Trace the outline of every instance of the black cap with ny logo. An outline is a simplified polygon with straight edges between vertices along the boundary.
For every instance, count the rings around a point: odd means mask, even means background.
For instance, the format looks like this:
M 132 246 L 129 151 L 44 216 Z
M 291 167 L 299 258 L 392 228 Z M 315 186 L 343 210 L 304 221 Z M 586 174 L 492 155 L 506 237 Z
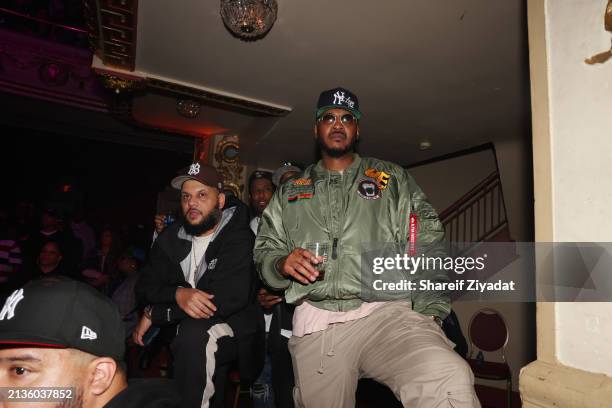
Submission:
M 8 297 L 0 311 L 0 345 L 19 347 L 74 348 L 101 357 L 111 357 L 119 361 L 123 360 L 125 348 L 125 330 L 118 310 L 111 300 L 86 284 L 62 277 L 54 277 L 34 280 L 14 292 Z

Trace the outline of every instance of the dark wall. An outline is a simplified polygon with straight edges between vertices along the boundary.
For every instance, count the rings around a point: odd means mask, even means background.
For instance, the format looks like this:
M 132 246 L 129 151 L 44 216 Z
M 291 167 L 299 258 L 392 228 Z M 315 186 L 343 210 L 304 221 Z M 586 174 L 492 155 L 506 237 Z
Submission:
M 111 224 L 116 227 L 128 224 L 132 226 L 140 224 L 150 229 L 156 206 L 157 194 L 165 188 L 178 169 L 189 164 L 192 156 L 188 154 L 62 135 L 1 125 L 0 130 L 3 136 L 3 157 L 0 161 L 3 177 L 3 201 L 1 207 L 11 210 L 18 200 L 31 200 L 41 208 L 47 206 L 49 202 L 66 201 L 73 203 L 82 203 L 87 218 L 93 226 L 98 227 L 104 224 Z

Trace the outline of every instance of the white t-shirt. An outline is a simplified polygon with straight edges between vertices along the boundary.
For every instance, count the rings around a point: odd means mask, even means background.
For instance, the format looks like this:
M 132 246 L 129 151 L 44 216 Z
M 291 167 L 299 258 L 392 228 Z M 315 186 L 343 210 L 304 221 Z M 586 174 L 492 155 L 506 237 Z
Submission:
M 203 260 L 204 255 L 211 241 L 213 234 L 210 234 L 205 236 L 200 237 L 194 236 L 192 243 L 192 250 L 190 254 L 190 269 L 186 279 L 192 287 L 196 287 L 195 283 L 195 278 L 197 269 Z

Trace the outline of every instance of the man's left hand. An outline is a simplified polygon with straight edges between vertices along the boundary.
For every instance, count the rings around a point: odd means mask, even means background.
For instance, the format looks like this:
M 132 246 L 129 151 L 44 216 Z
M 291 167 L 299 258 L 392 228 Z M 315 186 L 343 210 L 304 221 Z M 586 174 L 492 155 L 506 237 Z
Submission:
M 264 309 L 271 309 L 274 305 L 283 301 L 283 298 L 280 296 L 276 296 L 269 293 L 265 288 L 261 288 L 258 293 L 258 301 Z
M 141 346 L 144 346 L 143 337 L 152 325 L 152 320 L 145 314 L 143 314 L 139 322 L 134 330 L 132 334 L 132 338 L 135 343 Z

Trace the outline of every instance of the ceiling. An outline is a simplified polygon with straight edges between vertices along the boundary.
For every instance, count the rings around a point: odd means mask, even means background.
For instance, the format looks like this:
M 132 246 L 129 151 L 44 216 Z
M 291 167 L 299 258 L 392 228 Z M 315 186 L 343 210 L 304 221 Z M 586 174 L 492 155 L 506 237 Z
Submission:
M 377 1 L 355 0 L 278 0 L 278 18 L 268 35 L 257 41 L 241 41 L 230 34 L 221 21 L 218 0 L 184 0 L 170 3 L 165 0 L 139 1 L 135 66 L 135 73 L 289 109 L 287 116 L 270 117 L 219 111 L 218 107 L 202 108 L 201 122 L 165 117 L 164 109 L 174 112 L 174 103 L 158 95 L 158 101 L 135 100 L 143 109 L 134 109 L 134 115 L 143 112 L 176 129 L 201 126 L 208 133 L 236 133 L 240 135 L 245 159 L 251 164 L 272 168 L 287 160 L 309 163 L 313 160 L 313 118 L 315 104 L 320 91 L 338 86 L 349 88 L 359 97 L 362 112 L 360 152 L 402 164 L 409 164 L 488 142 L 529 137 L 529 90 L 525 0 L 391 0 Z M 431 150 L 419 151 L 419 143 L 425 140 L 432 144 Z

